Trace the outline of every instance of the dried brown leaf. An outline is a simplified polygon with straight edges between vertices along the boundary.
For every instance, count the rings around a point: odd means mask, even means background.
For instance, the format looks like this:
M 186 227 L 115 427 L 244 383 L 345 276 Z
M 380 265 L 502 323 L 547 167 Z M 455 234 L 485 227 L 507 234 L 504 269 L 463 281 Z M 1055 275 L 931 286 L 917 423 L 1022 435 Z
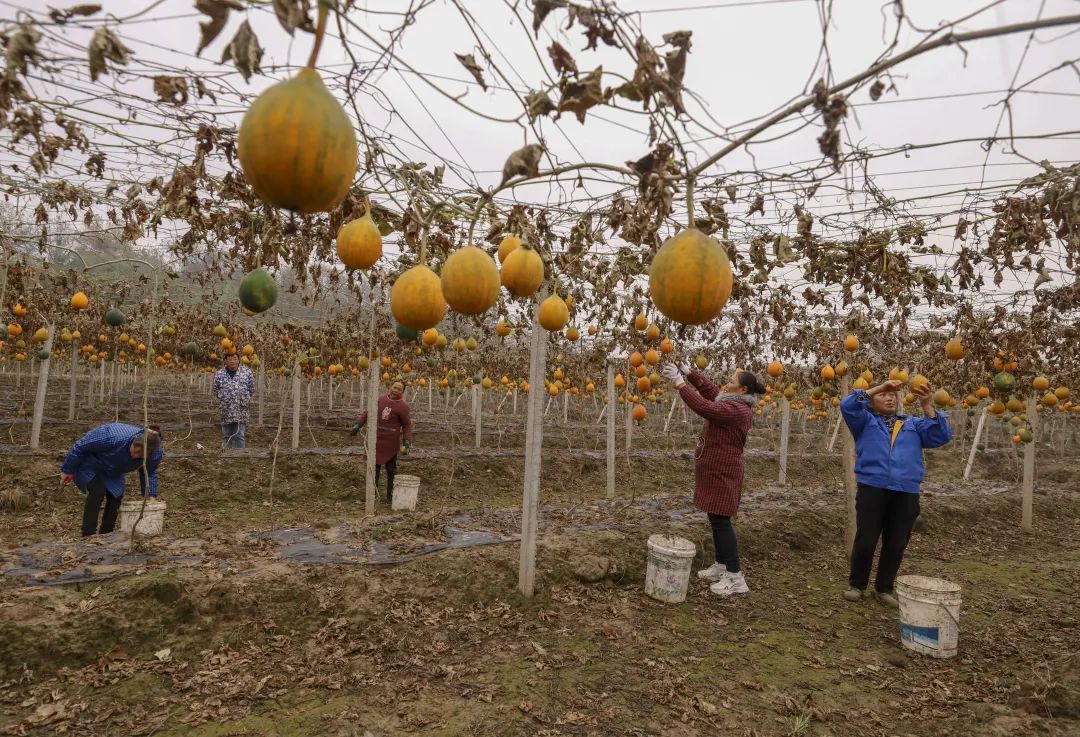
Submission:
M 186 79 L 179 76 L 158 75 L 154 77 L 154 91 L 160 101 L 179 106 L 186 104 L 188 100 L 188 84 Z
M 601 87 L 602 67 L 598 67 L 583 78 L 580 77 L 576 80 L 563 79 L 560 83 L 561 97 L 558 106 L 558 113 L 568 111 L 574 112 L 580 123 L 585 123 L 586 112 L 591 108 L 605 101 L 605 95 Z
M 225 63 L 231 59 L 245 81 L 249 81 L 252 74 L 261 71 L 260 64 L 263 51 L 249 23 L 245 20 L 241 25 L 233 38 L 223 52 L 221 63 Z
M 108 71 L 106 61 L 111 61 L 120 65 L 126 65 L 133 51 L 127 48 L 111 30 L 104 28 L 98 28 L 95 32 L 89 45 L 89 61 L 91 80 L 95 81 L 102 74 Z
M 298 0 L 272 0 L 273 9 L 280 24 L 291 36 L 297 27 L 301 27 L 310 23 L 306 13 L 306 4 Z
M 226 25 L 230 10 L 244 11 L 244 4 L 238 0 L 195 0 L 195 8 L 200 12 L 209 16 L 208 20 L 200 23 L 200 42 L 196 52 L 196 56 L 216 39 Z
M 465 54 L 455 53 L 455 56 L 465 68 L 473 77 L 483 90 L 487 91 L 488 87 L 483 76 L 483 70 L 477 62 L 473 54 Z
M 548 49 L 548 53 L 552 60 L 555 69 L 560 76 L 573 75 L 578 75 L 578 68 L 575 60 L 569 52 L 560 44 L 554 40 L 552 44 Z
M 545 116 L 556 110 L 555 104 L 546 92 L 542 91 L 534 91 L 525 97 L 526 105 L 526 111 L 529 118 L 530 122 L 539 117 Z

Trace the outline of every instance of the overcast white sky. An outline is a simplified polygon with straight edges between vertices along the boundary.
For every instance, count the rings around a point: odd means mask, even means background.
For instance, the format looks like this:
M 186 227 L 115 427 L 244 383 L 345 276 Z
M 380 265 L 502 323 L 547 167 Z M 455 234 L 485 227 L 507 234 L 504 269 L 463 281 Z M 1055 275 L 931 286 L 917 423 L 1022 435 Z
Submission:
M 484 74 L 493 88 L 486 92 L 473 83 L 453 53 L 479 53 L 477 43 L 452 0 L 437 0 L 421 10 L 398 44 L 391 69 L 370 75 L 362 91 L 364 124 L 392 136 L 393 143 L 411 160 L 449 166 L 448 181 L 489 187 L 497 182 L 506 155 L 534 138 L 519 125 L 491 122 L 464 111 L 405 68 L 406 64 L 465 103 L 494 117 L 515 117 L 521 109 L 517 99 L 488 68 Z M 657 46 L 666 31 L 693 30 L 686 82 L 720 124 L 731 127 L 774 110 L 805 90 L 822 40 L 820 24 L 821 3 L 813 0 L 619 0 L 621 10 L 636 12 L 644 34 Z M 1005 90 L 1080 56 L 1075 26 L 1012 35 L 932 52 L 893 69 L 898 92 L 888 92 L 875 105 L 864 90 L 854 96 L 844 138 L 872 149 L 994 135 Z M 299 31 L 291 40 L 267 7 L 232 14 L 220 37 L 196 59 L 200 16 L 190 0 L 164 0 L 143 15 L 112 27 L 136 55 L 128 74 L 112 74 L 63 92 L 65 101 L 82 97 L 84 110 L 117 110 L 107 98 L 131 93 L 152 99 L 149 76 L 171 69 L 216 76 L 243 94 L 254 94 L 305 63 L 312 37 Z M 947 194 L 984 184 L 996 188 L 1038 171 L 999 142 L 988 154 L 978 141 L 885 157 L 869 164 L 885 194 L 899 199 L 941 192 L 938 199 L 913 203 L 907 210 L 915 215 L 948 212 L 964 201 L 965 193 Z M 555 39 L 573 53 L 581 71 L 597 66 L 630 77 L 634 67 L 623 51 L 585 51 L 580 25 L 565 31 L 566 11 L 556 10 L 546 20 L 537 39 L 542 65 L 530 43 L 531 10 L 523 0 L 466 0 L 482 40 L 521 95 L 554 77 L 545 49 Z M 639 106 L 622 100 L 627 112 L 595 107 L 583 126 L 569 113 L 556 122 L 541 119 L 539 127 L 553 159 L 561 163 L 593 161 L 621 164 L 647 153 L 646 117 L 631 111 Z M 835 80 L 865 70 L 886 47 L 896 28 L 891 4 L 870 0 L 835 0 L 827 38 Z M 1020 136 L 1068 130 L 1080 119 L 1080 74 L 1065 66 L 1013 98 L 1012 125 Z M 811 126 L 797 134 L 734 153 L 715 168 L 715 172 L 791 167 L 791 163 L 817 160 L 819 127 Z M 962 25 L 968 30 L 1080 12 L 1080 3 L 1072 0 L 1006 0 Z M 247 18 L 264 48 L 263 72 L 246 83 L 229 66 L 216 63 L 242 20 Z M 914 24 L 927 30 L 991 4 L 986 0 L 906 0 L 903 5 Z M 401 19 L 384 13 L 408 6 L 403 0 L 356 0 L 348 16 L 382 43 Z M 159 153 L 191 151 L 192 143 L 180 137 L 150 153 L 111 152 L 109 160 L 118 165 L 127 157 L 131 178 L 144 180 L 171 170 Z M 818 215 L 851 211 L 848 220 L 872 227 L 883 220 L 864 220 L 865 197 L 825 185 L 809 208 Z M 1018 141 L 1018 150 L 1029 159 L 1071 163 L 1080 160 L 1079 134 L 1050 141 Z M 519 199 L 551 205 L 612 191 L 599 182 L 586 181 L 586 193 L 567 186 L 533 185 L 517 189 Z M 103 12 L 82 27 L 53 28 L 77 58 L 92 29 L 109 17 Z M 328 77 L 346 70 L 349 59 L 338 38 L 330 38 L 319 60 Z M 789 222 L 796 192 L 767 203 L 766 216 L 753 219 L 754 226 Z M 146 10 L 151 0 L 102 0 L 106 13 L 121 19 Z M 137 138 L 169 139 L 161 130 L 102 119 L 112 130 Z M 362 65 L 375 59 L 378 51 L 353 28 L 346 35 Z M 698 129 L 690 131 L 701 140 L 689 147 L 691 158 L 700 161 L 722 144 Z M 219 98 L 220 122 L 238 124 L 244 105 L 228 95 Z M 178 112 L 146 105 L 140 119 L 169 123 Z M 41 11 L 41 0 L 0 0 L 9 20 L 17 7 Z M 802 124 L 798 117 L 761 137 L 769 140 Z M 920 36 L 905 26 L 898 49 L 910 47 Z M 704 121 L 702 106 L 692 102 L 690 111 Z M 516 5 L 527 24 L 521 25 L 510 10 Z M 733 215 L 745 213 L 744 201 L 732 208 Z M 849 167 L 833 181 L 852 175 Z M 948 251 L 951 235 L 940 242 Z M 1007 135 L 1008 120 L 998 134 Z

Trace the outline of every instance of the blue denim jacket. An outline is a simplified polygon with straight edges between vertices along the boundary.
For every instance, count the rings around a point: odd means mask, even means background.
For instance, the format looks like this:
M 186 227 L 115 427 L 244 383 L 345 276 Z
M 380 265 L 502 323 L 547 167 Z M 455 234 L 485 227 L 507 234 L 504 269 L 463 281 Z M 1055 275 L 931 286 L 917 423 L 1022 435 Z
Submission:
M 938 411 L 933 419 L 898 415 L 897 419 L 903 422 L 894 442 L 891 437 L 892 428 L 886 427 L 885 420 L 869 408 L 869 395 L 863 389 L 846 396 L 841 402 L 840 407 L 846 423 L 855 441 L 856 455 L 855 473 L 858 483 L 901 492 L 918 493 L 925 473 L 922 449 L 943 446 L 951 440 L 952 433 L 946 414 Z
M 147 488 L 142 459 L 132 459 L 129 448 L 142 433 L 142 428 L 124 423 L 107 423 L 92 429 L 74 443 L 64 459 L 61 468 L 62 473 L 74 475 L 76 486 L 84 491 L 95 477 L 101 477 L 110 495 L 117 498 L 123 496 L 125 489 L 125 473 L 139 470 L 141 492 L 145 495 Z M 157 469 L 163 457 L 163 449 L 159 448 L 146 459 L 146 471 L 149 476 L 149 495 L 156 498 L 158 483 Z

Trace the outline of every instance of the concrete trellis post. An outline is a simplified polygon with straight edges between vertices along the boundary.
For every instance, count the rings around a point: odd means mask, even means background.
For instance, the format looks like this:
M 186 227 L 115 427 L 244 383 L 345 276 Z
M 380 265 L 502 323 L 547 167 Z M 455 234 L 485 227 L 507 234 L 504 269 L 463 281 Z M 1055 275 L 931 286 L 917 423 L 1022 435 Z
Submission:
M 607 412 L 607 432 L 606 451 L 607 473 L 607 498 L 613 498 L 615 494 L 615 461 L 616 425 L 614 403 L 616 399 L 614 381 L 614 365 L 609 361 L 607 367 L 607 395 L 605 408 Z
M 74 421 L 76 414 L 77 383 L 78 381 L 78 346 L 77 341 L 73 340 L 71 342 L 69 399 L 68 418 L 69 421 Z
M 778 483 L 784 486 L 787 482 L 787 475 L 790 423 L 790 401 L 785 397 L 781 397 L 781 424 L 779 458 L 779 470 Z
M 291 448 L 295 449 L 299 449 L 300 425 L 301 397 L 301 366 L 299 356 L 294 361 L 292 376 L 292 422 Z
M 1033 437 L 1032 441 L 1024 444 L 1022 495 L 1022 515 L 1021 526 L 1024 531 L 1029 532 L 1033 531 L 1033 492 L 1034 486 L 1036 441 L 1039 421 L 1035 395 L 1028 397 L 1026 410 L 1028 421 Z
M 51 352 L 54 341 L 54 324 L 48 324 L 48 336 L 42 349 L 49 352 L 49 356 L 41 361 L 38 374 L 38 380 L 34 406 L 30 439 L 30 448 L 37 450 L 40 446 L 40 435 L 43 418 L 43 414 L 47 390 L 49 370 L 51 359 Z
M 535 564 L 538 523 L 538 509 L 543 433 L 543 398 L 545 393 L 538 389 L 543 386 L 543 378 L 546 372 L 547 332 L 540 326 L 536 316 L 538 306 L 534 311 L 530 348 L 529 392 L 527 399 L 527 411 L 525 463 L 518 590 L 524 597 L 532 598 L 535 588 Z M 540 294 L 537 304 L 545 297 Z
M 846 550 L 849 555 L 854 542 L 856 531 L 856 520 L 855 507 L 857 487 L 854 468 L 855 462 L 855 446 L 853 437 L 845 424 L 844 432 L 843 463 L 845 490 L 846 523 L 845 528 L 845 544 Z M 842 394 L 845 398 L 851 391 L 851 375 L 846 373 L 842 379 L 841 390 Z
M 988 407 L 984 407 L 980 416 L 975 433 L 972 439 L 968 458 L 963 477 L 965 481 L 969 480 L 973 464 L 981 437 L 983 432 L 988 411 Z
M 472 389 L 473 393 L 475 436 L 475 447 L 480 449 L 482 436 L 482 395 L 480 385 L 474 383 Z

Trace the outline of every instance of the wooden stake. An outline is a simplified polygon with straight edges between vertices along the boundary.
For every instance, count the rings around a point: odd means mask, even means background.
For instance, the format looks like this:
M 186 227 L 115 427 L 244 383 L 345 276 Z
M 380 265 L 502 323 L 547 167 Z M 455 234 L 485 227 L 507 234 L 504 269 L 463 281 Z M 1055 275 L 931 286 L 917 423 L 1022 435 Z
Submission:
M 845 504 L 846 512 L 845 545 L 849 557 L 853 546 L 857 527 L 855 507 L 857 488 L 857 483 L 855 475 L 855 445 L 853 437 L 845 423 L 843 453 L 842 457 L 845 487 Z M 842 394 L 845 398 L 851 392 L 851 377 L 849 373 L 842 378 Z
M 433 391 L 432 386 L 434 382 L 432 380 L 427 382 L 428 406 L 429 415 L 433 410 Z
M 40 362 L 39 371 L 30 438 L 30 448 L 37 450 L 40 446 L 40 435 L 47 389 L 49 368 L 51 362 L 51 352 L 54 340 L 54 324 L 48 324 L 48 336 L 43 347 L 50 355 Z
M 628 399 L 625 403 L 626 412 L 625 413 L 625 450 L 628 454 L 632 448 L 633 425 L 632 411 L 633 407 L 633 403 Z
M 531 598 L 535 590 L 535 572 L 538 520 L 538 508 L 543 432 L 543 378 L 546 372 L 547 333 L 539 324 L 537 317 L 538 307 L 534 312 L 530 348 L 529 393 L 527 399 L 527 411 L 525 464 L 518 591 L 526 598 Z M 540 295 L 537 304 L 541 302 L 545 295 Z
M 778 483 L 784 486 L 787 482 L 787 474 L 790 422 L 790 403 L 788 398 L 781 396 L 781 423 L 779 457 L 779 472 Z
M 606 456 L 607 466 L 607 498 L 615 498 L 615 461 L 616 427 L 614 403 L 616 399 L 614 381 L 614 364 L 609 361 L 607 367 L 607 399 L 603 410 L 608 411 L 607 422 Z
M 1024 448 L 1023 465 L 1022 500 L 1022 517 L 1021 526 L 1023 531 L 1028 532 L 1033 531 L 1033 496 L 1035 469 L 1035 452 L 1038 417 L 1036 406 L 1036 399 L 1033 395 L 1028 397 L 1026 410 L 1028 422 L 1033 436 L 1032 442 L 1026 443 Z
M 569 391 L 564 392 L 563 409 L 563 425 L 567 424 L 568 420 L 568 413 Z
M 974 460 L 978 449 L 978 445 L 983 432 L 984 427 L 988 412 L 988 407 L 984 407 L 979 419 L 975 433 L 972 440 L 968 458 L 963 477 L 965 481 L 969 480 Z

